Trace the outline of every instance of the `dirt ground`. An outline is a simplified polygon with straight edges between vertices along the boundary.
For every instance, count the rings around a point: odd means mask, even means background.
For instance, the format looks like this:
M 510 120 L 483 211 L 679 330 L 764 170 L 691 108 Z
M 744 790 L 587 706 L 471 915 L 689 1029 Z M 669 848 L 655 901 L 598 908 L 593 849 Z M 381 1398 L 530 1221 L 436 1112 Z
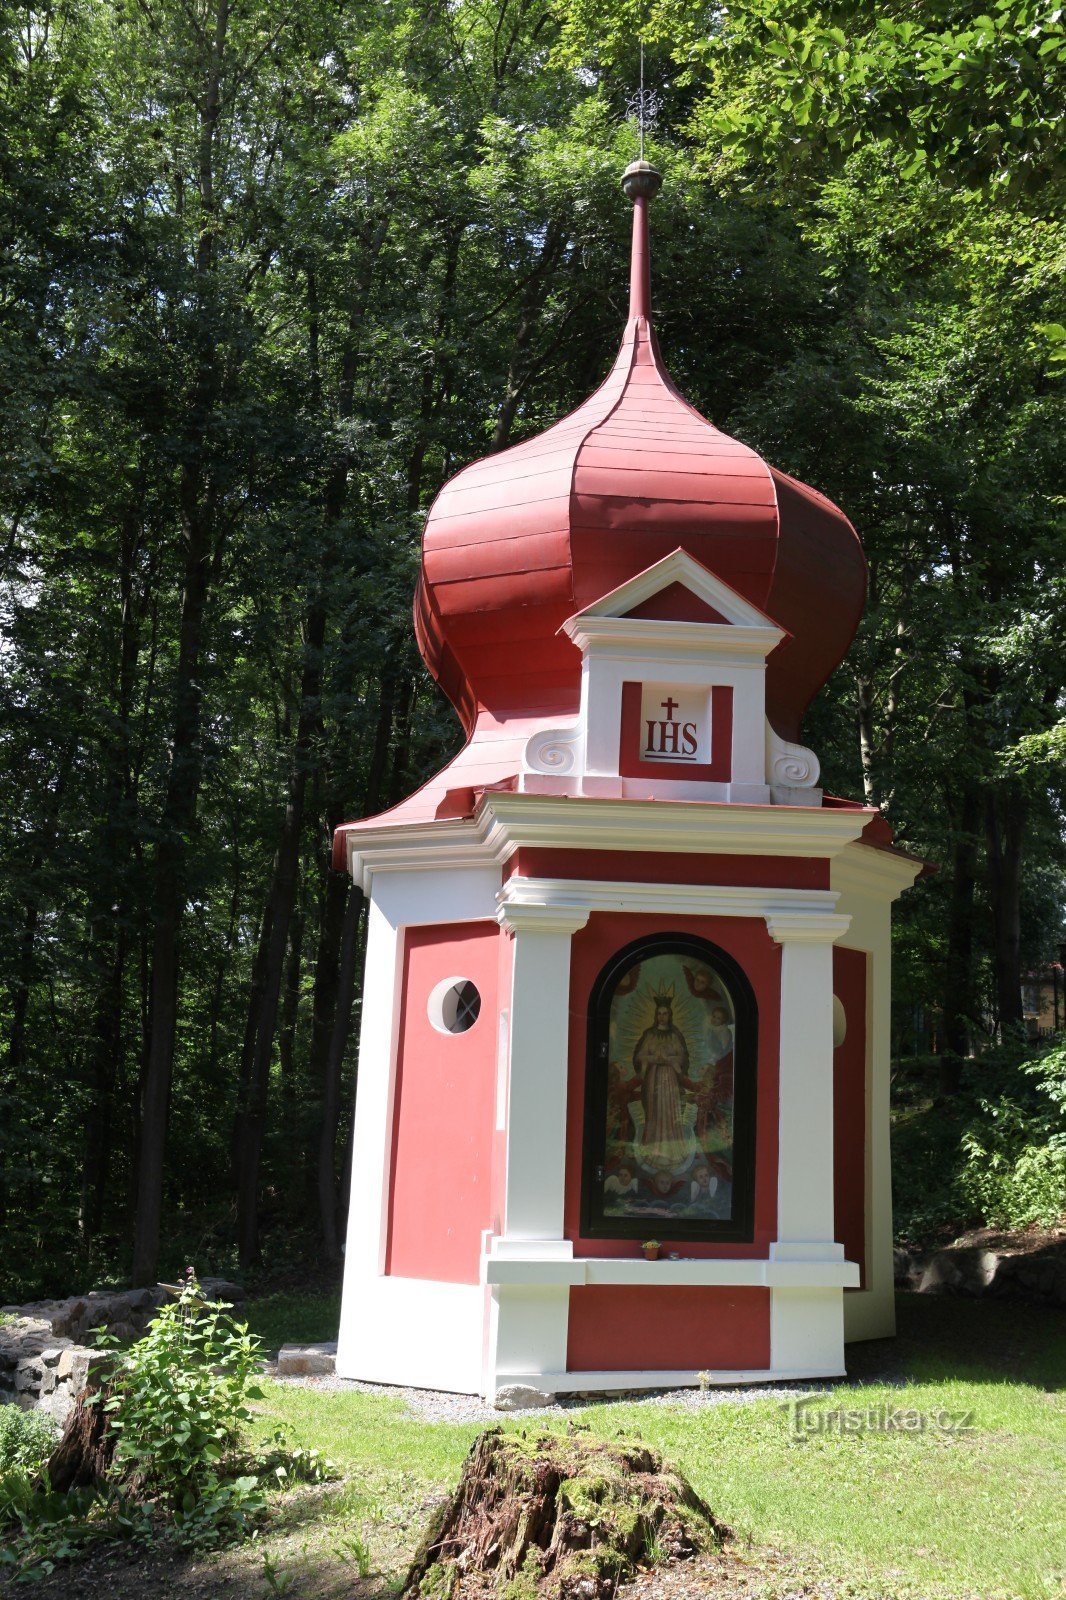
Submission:
M 0 1586 L 4 1596 L 30 1595 L 40 1600 L 209 1600 L 266 1600 L 281 1593 L 293 1600 L 394 1600 L 401 1569 L 362 1577 L 341 1553 L 322 1548 L 318 1541 L 273 1538 L 265 1546 L 250 1545 L 202 1558 L 168 1556 L 157 1551 L 117 1551 L 113 1547 L 29 1584 Z M 721 1553 L 640 1573 L 617 1591 L 617 1600 L 844 1600 L 856 1592 L 851 1582 L 842 1585 L 773 1551 L 747 1552 L 733 1545 Z

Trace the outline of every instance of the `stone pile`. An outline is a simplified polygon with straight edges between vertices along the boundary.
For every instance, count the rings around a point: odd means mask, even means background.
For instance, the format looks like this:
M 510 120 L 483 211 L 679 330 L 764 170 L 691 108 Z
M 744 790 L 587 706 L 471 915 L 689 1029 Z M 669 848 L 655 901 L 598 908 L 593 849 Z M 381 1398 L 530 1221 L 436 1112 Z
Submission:
M 897 1286 L 922 1293 L 1017 1299 L 1033 1303 L 1058 1306 L 1066 1305 L 1066 1234 L 1044 1238 L 1035 1248 L 1027 1248 L 1024 1234 L 1004 1244 L 994 1245 L 990 1229 L 988 1240 L 961 1241 L 925 1257 L 900 1250 L 895 1251 L 895 1277 Z
M 107 1360 L 107 1354 L 84 1342 L 92 1334 L 106 1333 L 126 1344 L 139 1337 L 172 1291 L 160 1284 L 151 1287 L 125 1291 L 93 1291 L 81 1296 L 20 1306 L 0 1306 L 0 1403 L 15 1403 L 26 1409 L 41 1409 L 62 1425 L 94 1366 Z M 200 1286 L 206 1298 L 236 1303 L 244 1298 L 244 1289 L 222 1279 L 204 1279 Z

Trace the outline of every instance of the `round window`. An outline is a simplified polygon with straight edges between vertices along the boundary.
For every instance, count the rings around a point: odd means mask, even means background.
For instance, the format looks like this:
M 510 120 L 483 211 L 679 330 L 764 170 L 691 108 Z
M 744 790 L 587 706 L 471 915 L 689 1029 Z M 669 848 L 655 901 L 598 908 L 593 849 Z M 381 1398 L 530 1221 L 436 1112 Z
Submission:
M 845 1009 L 839 997 L 834 994 L 833 999 L 833 1045 L 834 1049 L 840 1048 L 845 1041 L 847 1030 L 847 1019 Z
M 430 1022 L 438 1032 L 455 1035 L 463 1033 L 472 1028 L 480 1013 L 481 995 L 472 980 L 460 977 L 450 977 L 435 986 L 430 995 L 427 1008 Z

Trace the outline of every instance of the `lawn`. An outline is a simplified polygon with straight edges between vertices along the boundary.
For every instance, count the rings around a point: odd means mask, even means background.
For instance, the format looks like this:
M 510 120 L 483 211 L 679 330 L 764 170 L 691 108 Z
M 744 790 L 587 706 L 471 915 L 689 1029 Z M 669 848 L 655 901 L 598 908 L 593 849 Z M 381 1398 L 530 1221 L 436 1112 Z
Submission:
M 639 1434 L 680 1466 L 735 1536 L 721 1557 L 642 1576 L 619 1600 L 910 1600 L 1057 1600 L 1066 1595 L 1066 1334 L 1061 1313 L 1029 1306 L 901 1296 L 897 1340 L 849 1347 L 850 1380 L 812 1402 L 815 1410 L 942 1419 L 942 1428 L 796 1431 L 791 1406 L 751 1388 L 694 1407 L 656 1402 L 593 1403 L 544 1416 L 499 1418 L 505 1429 L 588 1427 L 598 1435 Z M 247 1544 L 190 1557 L 161 1548 L 107 1547 L 33 1585 L 41 1600 L 213 1600 L 220 1594 L 243 1600 L 286 1594 L 293 1600 L 392 1600 L 435 1502 L 453 1486 L 479 1424 L 428 1423 L 410 1412 L 400 1395 L 268 1381 L 256 1406 L 258 1431 L 324 1450 L 340 1471 L 334 1482 L 278 1496 L 269 1524 Z M 278 1294 L 248 1303 L 248 1319 L 272 1348 L 289 1338 L 327 1339 L 336 1333 L 336 1296 Z
M 1030 1308 L 906 1296 L 901 1303 L 901 1339 L 854 1349 L 859 1382 L 839 1388 L 818 1407 L 946 1418 L 948 1429 L 794 1432 L 790 1410 L 777 1400 L 748 1394 L 694 1410 L 676 1405 L 623 1402 L 592 1405 L 551 1420 L 555 1429 L 577 1420 L 599 1433 L 638 1433 L 679 1464 L 747 1551 L 778 1550 L 804 1572 L 832 1582 L 831 1593 L 886 1596 L 1007 1596 L 1043 1600 L 1062 1595 L 1066 1562 L 1066 1411 L 1062 1398 L 1066 1352 L 1060 1315 Z M 335 1392 L 271 1383 L 262 1407 L 264 1428 L 282 1425 L 294 1440 L 322 1447 L 344 1472 L 345 1487 L 324 1497 L 336 1526 L 348 1525 L 386 1575 L 415 1539 L 428 1501 L 454 1482 L 477 1425 L 426 1424 L 412 1417 L 398 1398 L 358 1391 Z M 508 1418 L 504 1427 L 529 1427 L 521 1418 Z M 757 1584 L 746 1593 L 778 1593 Z

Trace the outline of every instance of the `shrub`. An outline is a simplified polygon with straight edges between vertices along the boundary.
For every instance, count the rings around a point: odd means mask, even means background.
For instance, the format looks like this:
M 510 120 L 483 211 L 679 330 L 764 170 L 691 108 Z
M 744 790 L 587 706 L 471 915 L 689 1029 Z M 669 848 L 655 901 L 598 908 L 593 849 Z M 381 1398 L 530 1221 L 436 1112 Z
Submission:
M 897 1237 L 904 1243 L 918 1248 L 977 1226 L 1010 1227 L 1055 1223 L 1066 1211 L 1066 1047 L 1058 1045 L 1033 1057 L 990 1056 L 968 1066 L 962 1089 L 952 1097 L 903 1116 L 893 1133 L 893 1174 Z
M 1066 1211 L 1066 1047 L 1059 1046 L 1032 1060 L 1022 1063 L 1012 1080 L 998 1096 L 978 1099 L 978 1114 L 964 1130 L 961 1141 L 964 1162 L 955 1182 L 961 1204 L 977 1209 L 986 1225 L 1004 1227 L 1055 1223 Z
M 35 1480 L 54 1440 L 40 1434 L 41 1423 L 20 1435 L 18 1458 L 13 1444 L 11 1470 L 0 1478 L 0 1528 L 11 1532 L 0 1544 L 0 1561 L 22 1572 L 50 1570 L 57 1561 L 70 1559 L 101 1539 L 168 1539 L 186 1546 L 210 1546 L 247 1535 L 266 1510 L 265 1490 L 299 1481 L 322 1481 L 331 1470 L 318 1451 L 290 1450 L 279 1434 L 263 1452 L 249 1453 L 242 1439 L 251 1415 L 248 1402 L 261 1396 L 254 1382 L 259 1363 L 259 1341 L 229 1315 L 230 1307 L 205 1301 L 191 1267 L 178 1297 L 162 1308 L 142 1339 L 125 1351 L 105 1338 L 99 1342 L 115 1351 L 108 1384 L 88 1403 L 102 1406 L 116 1443 L 106 1482 L 62 1494 Z
M 23 1411 L 15 1404 L 0 1405 L 0 1479 L 17 1468 L 30 1473 L 38 1471 L 49 1455 L 55 1442 L 56 1433 L 54 1423 L 40 1412 Z
M 252 1418 L 247 1402 L 262 1396 L 254 1381 L 260 1363 L 259 1342 L 231 1318 L 228 1306 L 205 1302 L 191 1268 L 178 1298 L 163 1307 L 140 1341 L 118 1355 L 105 1404 L 116 1436 L 113 1475 L 140 1497 L 162 1497 L 175 1510 L 188 1512 L 197 1501 L 217 1495 L 220 1478 L 233 1471 L 243 1428 Z

